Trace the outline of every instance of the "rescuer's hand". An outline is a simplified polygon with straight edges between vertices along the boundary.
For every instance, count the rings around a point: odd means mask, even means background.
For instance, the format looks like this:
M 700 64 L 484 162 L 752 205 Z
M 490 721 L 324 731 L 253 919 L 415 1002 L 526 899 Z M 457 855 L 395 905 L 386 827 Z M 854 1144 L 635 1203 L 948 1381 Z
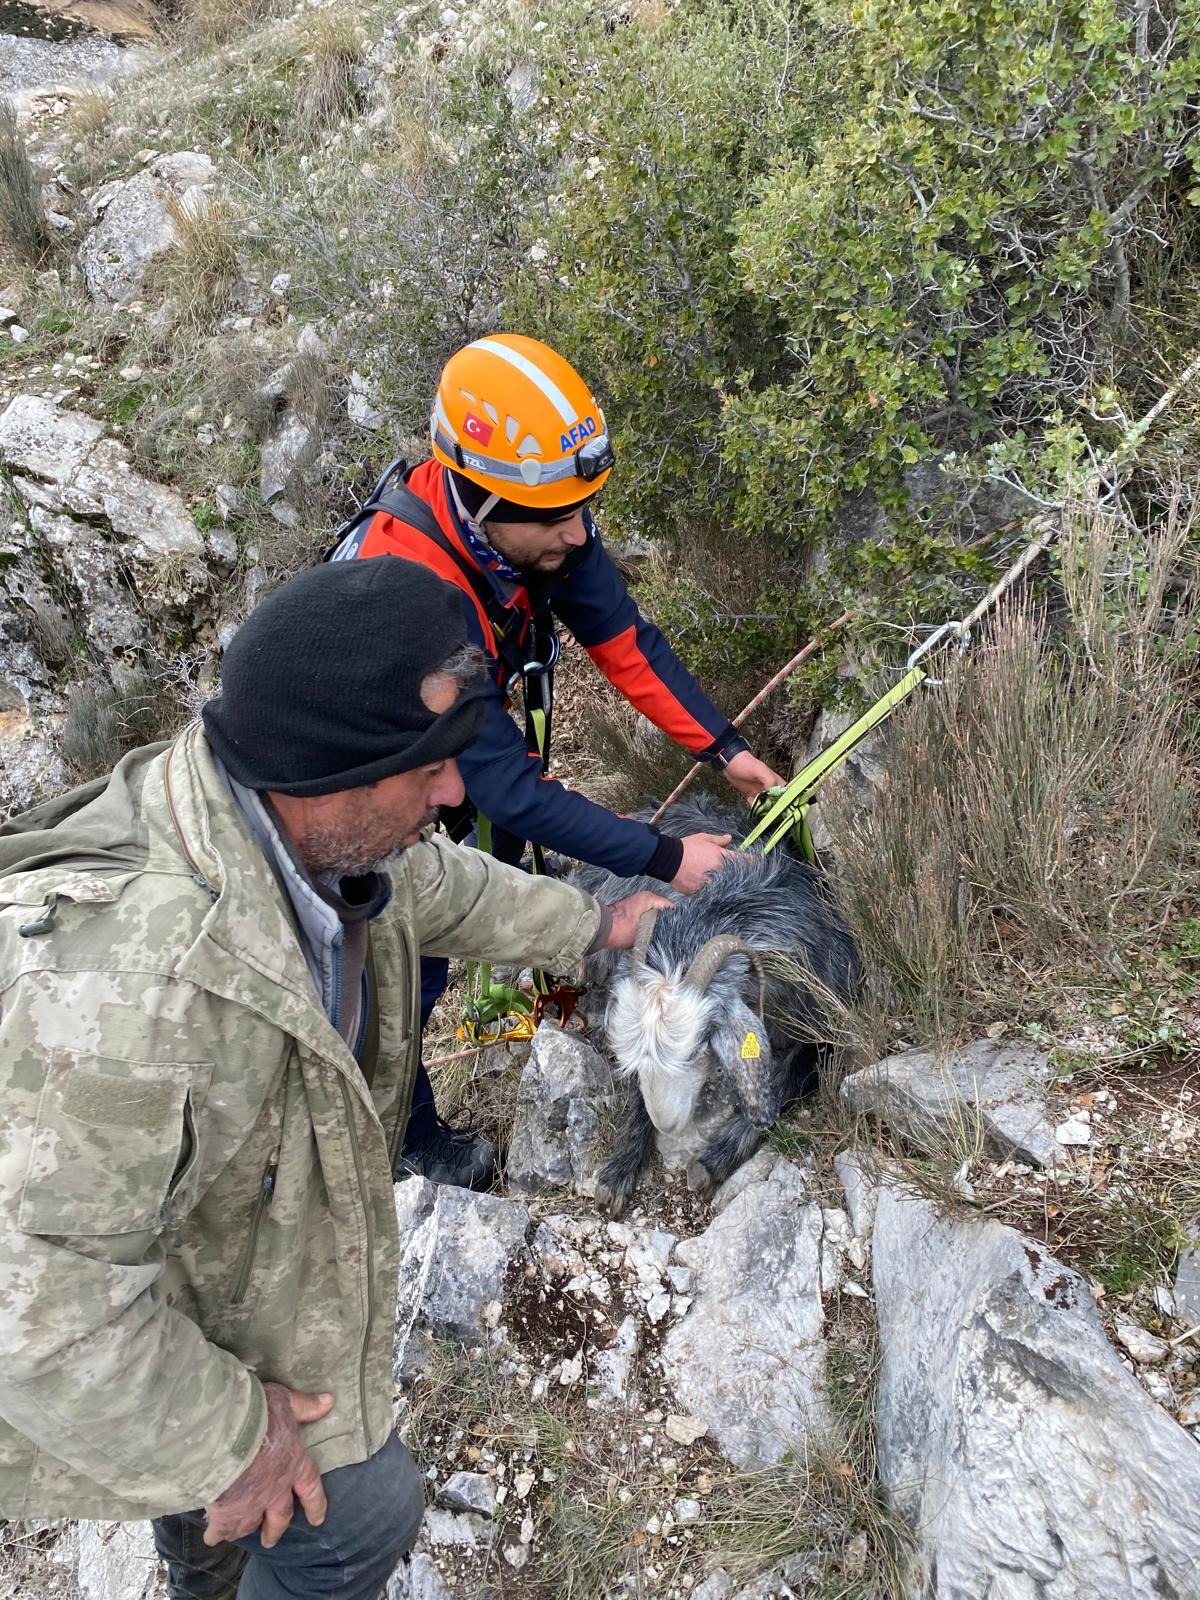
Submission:
M 731 843 L 731 834 L 720 835 L 699 833 L 683 837 L 683 859 L 679 870 L 671 882 L 672 887 L 684 894 L 692 894 L 700 888 L 710 874 L 718 868 L 732 852 L 725 848 Z
M 310 1524 L 316 1526 L 324 1521 L 327 1503 L 319 1472 L 301 1442 L 297 1424 L 316 1421 L 327 1414 L 335 1403 L 331 1394 L 306 1395 L 276 1383 L 264 1383 L 268 1412 L 267 1432 L 252 1462 L 235 1481 L 206 1508 L 207 1524 L 203 1542 L 210 1546 L 261 1531 L 262 1546 L 273 1547 L 289 1526 L 294 1512 L 294 1498 L 298 1498 Z
M 640 891 L 620 900 L 610 907 L 611 921 L 607 937 L 599 948 L 608 948 L 620 950 L 631 949 L 635 940 L 640 919 L 647 911 L 671 909 L 672 902 L 661 895 L 648 891 Z
M 764 790 L 786 784 L 786 780 L 748 751 L 743 751 L 733 757 L 723 769 L 723 775 L 738 792 L 748 799 L 752 799 Z

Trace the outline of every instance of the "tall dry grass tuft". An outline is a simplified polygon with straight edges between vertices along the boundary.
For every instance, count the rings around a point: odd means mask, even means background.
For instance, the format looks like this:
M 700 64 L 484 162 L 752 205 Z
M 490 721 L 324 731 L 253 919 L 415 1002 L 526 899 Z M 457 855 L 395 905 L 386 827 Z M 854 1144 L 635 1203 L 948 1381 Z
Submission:
M 1066 978 L 1125 971 L 1130 954 L 1153 943 L 1180 898 L 1196 891 L 1198 806 L 1195 764 L 1200 742 L 1194 695 L 1194 632 L 1197 617 L 1196 548 L 1188 520 L 1177 510 L 1145 538 L 1098 511 L 1072 519 L 1059 551 L 1064 606 L 1057 612 L 1019 601 L 997 615 L 987 635 L 937 689 L 926 689 L 892 728 L 888 785 L 873 809 L 855 816 L 834 794 L 826 811 L 837 843 L 839 900 L 863 951 L 869 982 L 857 1020 L 864 1049 L 878 1050 L 890 1024 L 924 1041 L 950 1041 L 992 1016 L 1008 1015 Z
M 51 238 L 44 211 L 40 183 L 18 128 L 14 111 L 7 100 L 0 100 L 0 251 L 19 264 L 34 267 L 42 267 L 51 252 Z
M 313 22 L 305 69 L 295 106 L 301 127 L 311 136 L 351 115 L 361 103 L 362 95 L 356 74 L 364 56 L 364 41 L 354 16 L 348 13 L 331 10 L 317 13 Z
M 270 16 L 280 8 L 276 0 L 184 0 L 178 11 L 175 34 L 185 46 L 208 48 L 222 44 Z
M 167 202 L 176 237 L 175 247 L 161 258 L 154 273 L 154 290 L 173 303 L 175 325 L 198 330 L 209 327 L 227 308 L 240 275 L 232 217 L 220 202 L 208 202 L 202 206 L 171 197 Z
M 62 754 L 66 765 L 77 781 L 86 782 L 111 770 L 126 752 L 174 735 L 192 713 L 179 671 L 138 667 L 116 671 L 112 682 L 81 683 L 70 694 L 62 738 Z

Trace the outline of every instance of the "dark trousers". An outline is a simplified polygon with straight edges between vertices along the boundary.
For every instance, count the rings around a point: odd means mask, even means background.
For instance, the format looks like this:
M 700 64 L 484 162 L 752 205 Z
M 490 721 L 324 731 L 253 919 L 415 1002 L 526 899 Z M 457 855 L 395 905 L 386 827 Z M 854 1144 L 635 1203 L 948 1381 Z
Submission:
M 157 1550 L 168 1566 L 168 1592 L 172 1600 L 335 1600 L 379 1600 L 392 1573 L 414 1544 L 424 1511 L 422 1479 L 408 1450 L 393 1433 L 383 1448 L 367 1461 L 330 1471 L 321 1478 L 329 1505 L 323 1525 L 312 1528 L 298 1504 L 291 1524 L 274 1548 L 264 1550 L 257 1534 L 210 1548 L 203 1543 L 205 1520 L 201 1510 L 157 1518 L 152 1523 Z

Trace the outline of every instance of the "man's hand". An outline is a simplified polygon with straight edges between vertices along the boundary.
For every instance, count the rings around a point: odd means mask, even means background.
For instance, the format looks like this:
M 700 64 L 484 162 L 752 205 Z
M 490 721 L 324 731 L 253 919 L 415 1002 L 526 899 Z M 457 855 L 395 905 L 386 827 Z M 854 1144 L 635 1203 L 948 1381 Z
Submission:
M 327 1414 L 335 1403 L 331 1394 L 307 1395 L 276 1383 L 264 1383 L 268 1412 L 267 1431 L 255 1458 L 234 1483 L 206 1508 L 207 1522 L 204 1543 L 211 1546 L 260 1531 L 263 1547 L 274 1547 L 290 1524 L 294 1511 L 294 1496 L 298 1498 L 311 1526 L 323 1523 L 327 1504 L 320 1475 L 300 1440 L 298 1424 L 316 1421 Z
M 639 891 L 617 902 L 610 907 L 611 922 L 607 939 L 601 947 L 622 950 L 631 949 L 635 941 L 638 925 L 643 915 L 648 911 L 670 909 L 672 902 L 663 896 L 649 891 Z
M 711 873 L 721 866 L 732 852 L 726 848 L 731 842 L 731 834 L 718 835 L 703 833 L 697 833 L 683 837 L 684 854 L 680 868 L 670 885 L 684 894 L 694 894 L 703 884 Z
M 723 770 L 723 775 L 738 792 L 748 799 L 752 799 L 763 790 L 782 785 L 787 781 L 748 751 L 742 751 L 731 759 Z

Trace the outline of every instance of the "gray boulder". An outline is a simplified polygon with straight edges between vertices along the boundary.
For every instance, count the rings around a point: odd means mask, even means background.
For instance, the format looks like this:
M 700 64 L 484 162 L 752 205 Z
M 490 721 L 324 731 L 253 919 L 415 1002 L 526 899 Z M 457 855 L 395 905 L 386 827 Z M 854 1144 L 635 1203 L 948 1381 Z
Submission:
M 946 1219 L 930 1203 L 885 1187 L 878 1194 L 872 1254 L 882 1351 L 879 1375 L 878 1456 L 881 1482 L 915 1536 L 909 1592 L 926 1600 L 1187 1600 L 1200 1592 L 1200 1446 L 1153 1401 L 1126 1369 L 1107 1339 L 1086 1283 L 1029 1239 L 997 1223 Z
M 975 1145 L 977 1129 L 993 1153 L 1043 1167 L 1055 1165 L 1058 1153 L 1053 1127 L 1046 1118 L 1043 1096 L 1051 1071 L 1046 1056 L 1030 1047 L 986 1039 L 973 1042 L 945 1061 L 932 1051 L 917 1049 L 894 1055 L 846 1077 L 839 1092 L 845 1105 L 880 1118 L 893 1130 L 933 1154 Z
M 702 1420 L 725 1455 L 741 1468 L 777 1464 L 789 1451 L 799 1453 L 830 1424 L 821 1392 L 824 1370 L 820 1268 L 823 1221 L 820 1207 L 809 1199 L 801 1172 L 781 1158 L 765 1179 L 741 1190 L 701 1236 L 678 1244 L 675 1259 L 696 1271 L 695 1297 L 689 1311 L 669 1330 L 660 1353 L 664 1375 L 684 1411 Z
M 160 1564 L 149 1523 L 83 1523 L 79 1524 L 77 1581 L 80 1600 L 157 1600 L 166 1593 L 165 1584 L 160 1582 Z
M 487 1309 L 501 1300 L 510 1261 L 524 1246 L 530 1218 L 526 1207 L 491 1194 L 482 1194 L 451 1186 L 439 1186 L 414 1176 L 396 1185 L 395 1196 L 402 1252 L 399 1282 L 395 1367 L 397 1381 L 404 1381 L 423 1365 L 428 1339 L 452 1339 L 468 1344 L 483 1344 L 488 1334 Z
M 539 1027 L 518 1090 L 514 1125 L 506 1167 L 509 1186 L 529 1192 L 587 1183 L 598 1164 L 597 1140 L 603 1116 L 612 1103 L 614 1088 L 612 1068 L 590 1043 L 550 1021 Z
M 109 307 L 129 303 L 142 293 L 151 264 L 175 246 L 178 235 L 169 204 L 172 199 L 197 215 L 202 214 L 205 188 L 215 178 L 215 170 L 209 158 L 197 152 L 183 152 L 157 158 L 148 169 L 130 178 L 104 184 L 91 195 L 89 205 L 95 225 L 83 241 L 80 256 L 87 291 L 99 305 Z

